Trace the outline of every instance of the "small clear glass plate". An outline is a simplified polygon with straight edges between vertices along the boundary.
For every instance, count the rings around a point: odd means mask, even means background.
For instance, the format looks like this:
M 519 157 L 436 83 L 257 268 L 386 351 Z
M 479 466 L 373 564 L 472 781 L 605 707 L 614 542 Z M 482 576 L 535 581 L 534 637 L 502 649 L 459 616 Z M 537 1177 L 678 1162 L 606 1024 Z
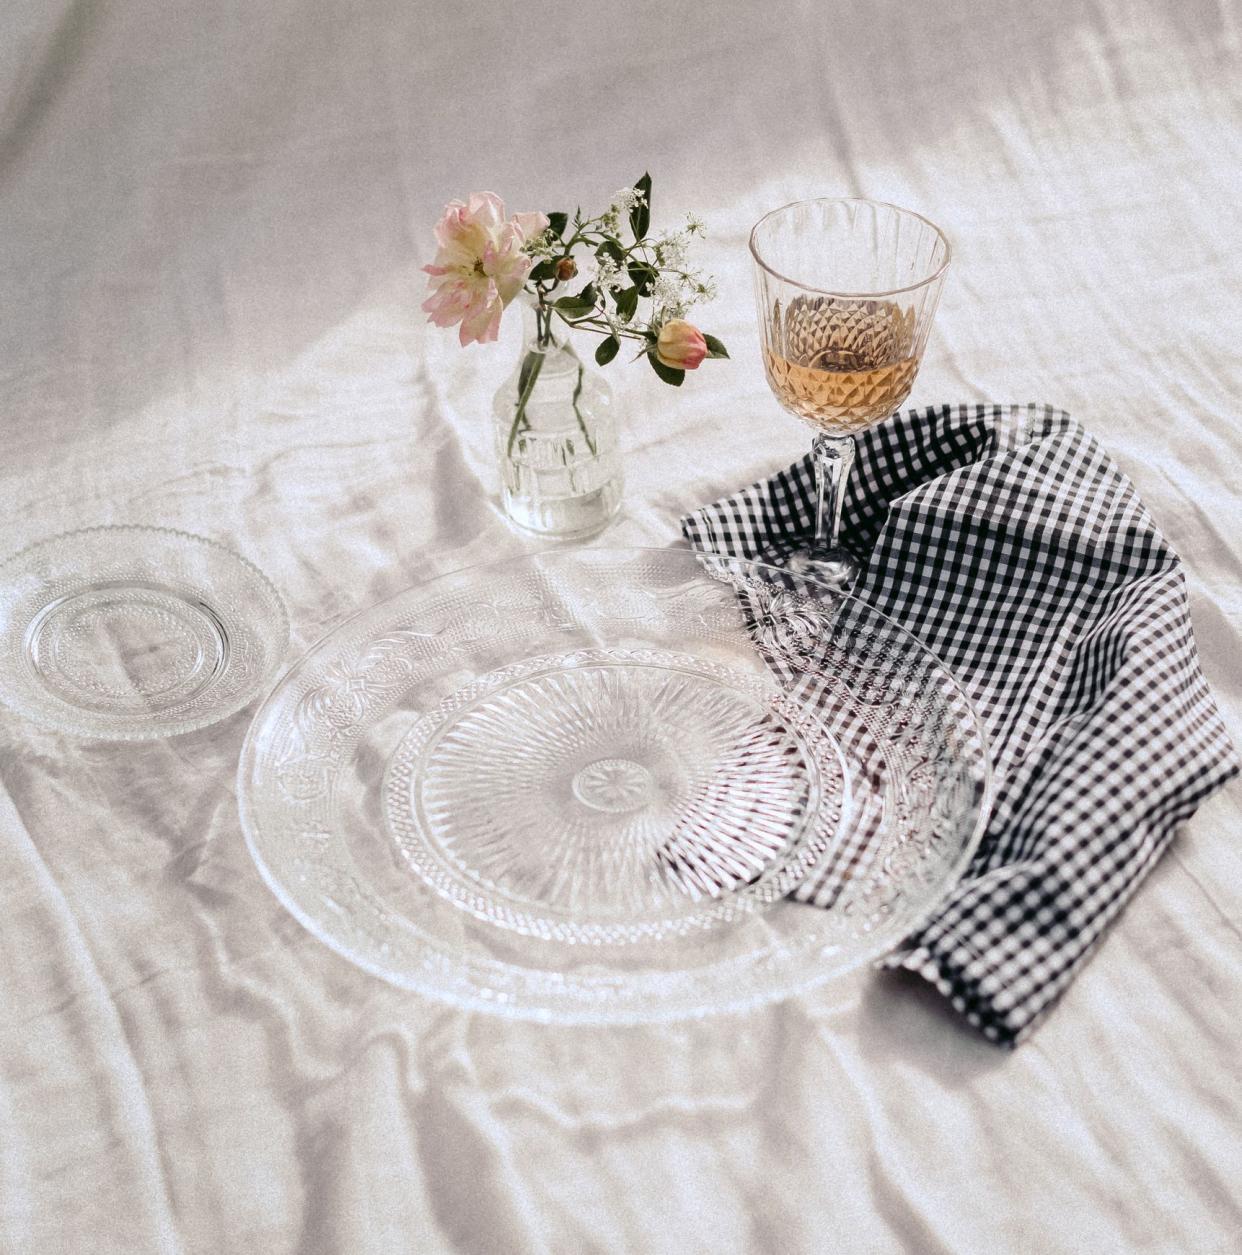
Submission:
M 275 589 L 255 566 L 215 541 L 181 532 L 150 527 L 110 526 L 62 534 L 29 547 L 0 565 L 0 700 L 19 713 L 77 736 L 132 740 L 170 736 L 210 725 L 241 709 L 273 674 L 288 647 L 289 627 L 285 608 Z
M 696 1015 L 790 995 L 884 952 L 920 923 L 964 868 L 986 821 L 990 775 L 984 736 L 970 704 L 940 663 L 913 638 L 862 602 L 776 568 L 673 550 L 590 549 L 529 556 L 447 575 L 375 606 L 336 628 L 284 677 L 257 714 L 243 750 L 238 787 L 244 831 L 259 869 L 280 900 L 322 941 L 384 979 L 456 1005 L 554 1022 L 636 1022 Z

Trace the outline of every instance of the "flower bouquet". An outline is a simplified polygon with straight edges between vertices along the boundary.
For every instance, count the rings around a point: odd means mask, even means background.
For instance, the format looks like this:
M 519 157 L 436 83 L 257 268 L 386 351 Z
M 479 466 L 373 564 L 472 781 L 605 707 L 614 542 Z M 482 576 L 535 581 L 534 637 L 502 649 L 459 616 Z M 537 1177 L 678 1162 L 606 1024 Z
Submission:
M 506 214 L 502 200 L 492 193 L 475 193 L 465 202 L 450 202 L 436 226 L 437 256 L 425 269 L 432 290 L 422 307 L 438 327 L 458 326 L 461 345 L 496 341 L 503 312 L 520 296 L 526 311 L 526 333 L 518 367 L 497 394 L 494 408 L 504 504 L 511 519 L 526 530 L 557 536 L 582 536 L 602 528 L 619 505 L 621 476 L 610 390 L 601 377 L 587 370 L 567 338 L 570 329 L 598 336 L 593 358 L 601 368 L 617 357 L 627 340 L 663 381 L 676 387 L 706 359 L 728 357 L 724 345 L 686 319 L 690 307 L 716 295 L 711 279 L 688 266 L 689 243 L 704 230 L 693 216 L 677 231 L 650 235 L 651 178 L 646 174 L 637 183 L 614 194 L 605 210 L 592 218 L 563 212 Z

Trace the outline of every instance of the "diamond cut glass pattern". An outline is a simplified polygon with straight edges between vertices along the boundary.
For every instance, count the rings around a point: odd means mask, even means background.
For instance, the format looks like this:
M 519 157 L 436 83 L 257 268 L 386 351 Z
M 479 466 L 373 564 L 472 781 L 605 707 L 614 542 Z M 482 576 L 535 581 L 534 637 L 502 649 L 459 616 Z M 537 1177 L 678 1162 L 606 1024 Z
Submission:
M 793 203 L 767 213 L 754 227 L 750 239 L 762 353 L 767 381 L 780 405 L 817 430 L 813 448 L 818 494 L 814 538 L 787 557 L 786 566 L 841 589 L 849 588 L 860 572 L 860 557 L 839 542 L 841 504 L 854 456 L 853 435 L 891 416 L 910 394 L 930 331 L 951 251 L 946 238 L 936 226 L 917 214 L 889 204 L 857 199 L 821 199 Z
M 319 938 L 383 978 L 455 1004 L 562 1022 L 630 1022 L 699 1014 L 787 995 L 882 952 L 928 911 L 972 850 L 986 805 L 987 755 L 970 705 L 931 655 L 864 605 L 784 572 L 678 551 L 587 550 L 545 554 L 450 575 L 391 599 L 339 627 L 287 676 L 259 713 L 244 749 L 238 783 L 245 832 L 259 867 L 278 896 Z M 818 908 L 791 902 L 792 893 L 812 894 Z

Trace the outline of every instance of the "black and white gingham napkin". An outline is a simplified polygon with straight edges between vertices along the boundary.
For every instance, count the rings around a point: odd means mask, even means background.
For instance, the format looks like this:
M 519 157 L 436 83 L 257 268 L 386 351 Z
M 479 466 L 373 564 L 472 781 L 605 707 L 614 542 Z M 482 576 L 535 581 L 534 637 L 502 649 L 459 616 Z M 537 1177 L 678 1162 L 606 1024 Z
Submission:
M 884 963 L 920 973 L 990 1039 L 1012 1045 L 1022 1041 L 1069 984 L 1182 823 L 1239 768 L 1237 760 L 1198 665 L 1181 565 L 1122 473 L 1094 439 L 1066 414 L 1047 406 L 939 406 L 899 415 L 862 433 L 844 505 L 843 538 L 870 561 L 854 592 L 907 628 L 942 659 L 971 696 L 989 732 L 994 760 L 995 804 L 987 832 L 972 866 L 932 921 Z M 810 457 L 782 472 L 685 517 L 681 529 L 695 548 L 753 559 L 797 547 L 812 532 L 815 494 Z

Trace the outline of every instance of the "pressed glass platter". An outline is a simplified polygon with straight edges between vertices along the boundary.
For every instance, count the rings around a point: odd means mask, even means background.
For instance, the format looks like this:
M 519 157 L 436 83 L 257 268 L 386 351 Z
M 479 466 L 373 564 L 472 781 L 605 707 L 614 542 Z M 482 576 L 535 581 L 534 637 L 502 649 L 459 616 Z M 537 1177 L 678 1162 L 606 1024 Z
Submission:
M 207 726 L 234 713 L 252 699 L 275 671 L 285 654 L 290 629 L 281 597 L 257 568 L 228 548 L 203 537 L 154 527 L 108 526 L 62 534 L 28 547 L 0 565 L 0 699 L 17 712 L 76 735 L 123 740 L 169 736 Z
M 774 568 L 677 550 L 572 549 L 519 558 L 445 575 L 354 616 L 317 644 L 281 681 L 254 718 L 238 770 L 244 831 L 259 869 L 280 900 L 314 934 L 358 965 L 394 983 L 457 1005 L 555 1022 L 636 1022 L 704 1014 L 791 995 L 883 953 L 922 922 L 967 864 L 985 823 L 991 779 L 983 733 L 968 700 L 941 664 L 911 636 L 859 600 Z

